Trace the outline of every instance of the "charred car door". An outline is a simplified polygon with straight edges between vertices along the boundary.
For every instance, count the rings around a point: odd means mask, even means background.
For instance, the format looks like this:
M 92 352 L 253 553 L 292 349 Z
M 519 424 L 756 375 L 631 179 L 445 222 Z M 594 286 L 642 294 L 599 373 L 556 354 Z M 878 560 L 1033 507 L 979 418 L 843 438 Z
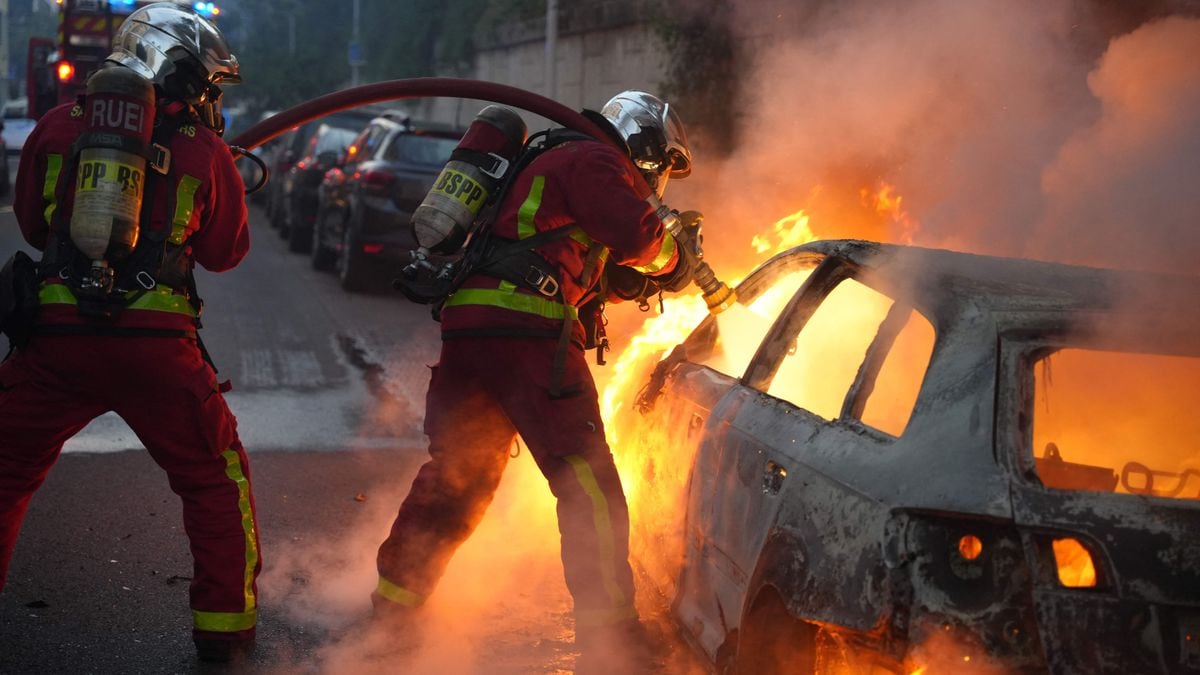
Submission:
M 858 271 L 832 259 L 816 268 L 779 314 L 741 378 L 713 408 L 698 449 L 688 503 L 687 563 L 681 579 L 676 612 L 698 643 L 714 662 L 764 583 L 778 585 L 780 569 L 762 570 L 764 565 L 796 570 L 785 593 L 805 595 L 805 617 L 816 608 L 839 608 L 839 621 L 860 628 L 875 620 L 881 583 L 880 542 L 890 510 L 844 473 L 877 471 L 886 477 L 886 452 L 908 423 L 934 345 L 933 326 L 908 304 L 899 303 L 854 278 Z M 720 330 L 737 330 L 727 323 Z
M 1026 331 L 1014 331 L 1003 343 L 1004 400 L 999 439 L 1019 479 L 1013 482 L 1014 518 L 1019 527 L 1034 580 L 1033 601 L 1048 666 L 1055 673 L 1094 672 L 1176 673 L 1200 671 L 1200 424 L 1193 405 L 1200 386 L 1200 359 L 1194 327 L 1179 331 L 1178 319 L 1143 317 L 1111 332 L 1103 319 L 1091 323 L 1085 331 L 1044 331 L 1032 339 Z

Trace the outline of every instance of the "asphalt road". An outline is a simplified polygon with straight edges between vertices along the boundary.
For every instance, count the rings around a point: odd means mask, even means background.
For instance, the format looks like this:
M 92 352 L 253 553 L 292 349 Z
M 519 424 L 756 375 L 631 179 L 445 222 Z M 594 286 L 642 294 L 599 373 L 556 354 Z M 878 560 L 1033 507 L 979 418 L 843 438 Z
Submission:
M 420 426 L 429 365 L 436 361 L 437 331 L 425 310 L 386 290 L 361 296 L 343 293 L 332 276 L 311 270 L 305 257 L 290 253 L 256 208 L 251 211 L 253 250 L 240 267 L 222 275 L 201 274 L 197 282 L 206 301 L 203 336 L 224 378 L 234 383 L 228 399 L 250 458 L 265 563 L 260 586 L 259 649 L 243 673 L 485 673 L 570 672 L 574 662 L 569 597 L 562 582 L 551 498 L 527 455 L 513 460 L 485 522 L 456 557 L 417 627 L 399 634 L 362 629 L 374 583 L 373 556 L 425 452 Z M 218 672 L 194 660 L 186 598 L 191 565 L 176 498 L 131 431 L 115 416 L 102 416 L 69 442 L 58 464 L 32 502 L 0 603 L 0 673 L 163 673 Z M 669 652 L 663 672 L 694 672 L 698 668 L 665 619 L 662 600 L 646 590 L 638 602 Z M 0 207 L 0 260 L 23 245 L 10 209 Z

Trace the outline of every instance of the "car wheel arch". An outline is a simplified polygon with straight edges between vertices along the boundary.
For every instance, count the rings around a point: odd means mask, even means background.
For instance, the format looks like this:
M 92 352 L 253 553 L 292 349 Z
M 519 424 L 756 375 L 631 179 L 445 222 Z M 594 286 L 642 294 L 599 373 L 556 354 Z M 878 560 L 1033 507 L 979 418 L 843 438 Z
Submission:
M 902 655 L 893 654 L 873 636 L 843 623 L 845 617 L 835 616 L 836 610 L 827 603 L 811 602 L 812 594 L 807 592 L 817 583 L 804 563 L 798 561 L 797 550 L 804 550 L 800 533 L 784 528 L 775 528 L 769 535 L 750 581 L 741 617 L 717 651 L 716 672 L 729 675 L 744 673 L 819 673 L 833 667 L 833 672 L 858 672 L 868 663 L 886 663 L 897 668 Z

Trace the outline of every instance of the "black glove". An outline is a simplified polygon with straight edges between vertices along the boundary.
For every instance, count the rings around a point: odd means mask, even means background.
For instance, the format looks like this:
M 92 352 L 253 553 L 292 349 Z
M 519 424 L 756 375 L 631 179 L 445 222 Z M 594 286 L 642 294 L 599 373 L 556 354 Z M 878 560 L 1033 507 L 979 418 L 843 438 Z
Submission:
M 658 284 L 633 268 L 614 264 L 605 265 L 605 278 L 607 294 L 624 301 L 635 301 L 642 302 L 658 293 Z
M 679 292 L 684 290 L 693 279 L 700 257 L 700 226 L 704 216 L 698 211 L 686 211 L 678 214 L 681 227 L 679 235 L 675 236 L 676 246 L 678 253 L 676 265 L 672 271 L 654 279 L 660 283 L 665 290 L 672 292 Z

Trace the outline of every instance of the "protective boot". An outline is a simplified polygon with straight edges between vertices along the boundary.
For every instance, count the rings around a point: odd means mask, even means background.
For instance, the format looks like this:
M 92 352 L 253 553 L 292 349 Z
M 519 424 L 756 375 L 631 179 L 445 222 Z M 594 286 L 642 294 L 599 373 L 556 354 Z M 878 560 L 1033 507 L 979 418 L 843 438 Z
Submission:
M 213 639 L 194 637 L 193 639 L 199 661 L 210 663 L 238 664 L 248 662 L 254 653 L 256 646 L 255 638 L 245 639 Z

